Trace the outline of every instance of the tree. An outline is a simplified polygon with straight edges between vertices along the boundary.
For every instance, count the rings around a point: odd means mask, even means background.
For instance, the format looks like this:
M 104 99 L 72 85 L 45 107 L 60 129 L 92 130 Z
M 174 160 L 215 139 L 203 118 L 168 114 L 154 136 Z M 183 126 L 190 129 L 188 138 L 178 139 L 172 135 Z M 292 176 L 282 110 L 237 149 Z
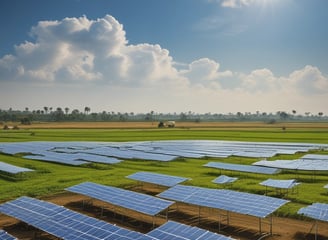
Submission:
M 65 114 L 67 115 L 69 111 L 69 108 L 67 107 L 65 107 Z
M 279 113 L 279 117 L 283 120 L 285 120 L 289 117 L 287 113 L 283 111 Z
M 44 106 L 43 108 L 45 112 L 45 114 L 47 114 L 49 109 L 47 108 L 49 107 Z
M 87 107 L 87 105 L 84 109 L 85 114 L 87 114 L 91 111 L 90 107 Z
M 319 112 L 318 114 L 320 117 L 323 116 L 323 112 Z
M 54 120 L 57 121 L 62 121 L 64 118 L 64 113 L 62 109 L 63 108 L 57 107 L 55 112 L 53 114 Z

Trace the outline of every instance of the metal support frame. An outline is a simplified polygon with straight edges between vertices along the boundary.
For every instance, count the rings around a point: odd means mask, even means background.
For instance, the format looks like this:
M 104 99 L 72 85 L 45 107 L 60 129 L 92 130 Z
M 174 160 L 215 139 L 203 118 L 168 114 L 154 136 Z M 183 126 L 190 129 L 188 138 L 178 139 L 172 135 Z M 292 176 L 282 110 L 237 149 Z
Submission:
M 270 215 L 267 222 L 263 221 L 264 220 L 266 219 L 264 218 L 259 218 L 259 231 L 261 235 L 262 233 L 262 226 L 265 222 L 266 223 L 269 225 L 269 234 L 272 235 L 273 233 L 273 217 L 271 213 Z
M 314 234 L 315 232 L 315 240 L 317 240 L 318 230 L 318 222 L 316 219 L 309 232 L 310 234 L 313 228 L 315 229 Z
M 218 223 L 219 225 L 219 233 L 221 230 L 221 226 L 222 222 L 226 221 L 227 226 L 229 226 L 230 222 L 230 212 L 228 211 L 226 211 L 226 214 L 222 214 L 220 209 L 219 211 L 219 215 L 218 213 L 219 219 Z

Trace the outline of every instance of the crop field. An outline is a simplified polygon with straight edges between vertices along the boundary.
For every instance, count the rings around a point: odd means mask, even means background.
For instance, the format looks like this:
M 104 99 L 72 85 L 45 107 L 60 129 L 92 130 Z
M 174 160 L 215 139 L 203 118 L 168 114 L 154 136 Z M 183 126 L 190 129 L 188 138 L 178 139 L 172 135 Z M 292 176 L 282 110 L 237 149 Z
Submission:
M 36 171 L 13 175 L 0 172 L 0 203 L 22 196 L 28 196 L 43 199 L 51 199 L 60 202 L 59 197 L 69 194 L 63 189 L 87 181 L 129 189 L 137 189 L 138 185 L 135 181 L 125 178 L 130 174 L 140 171 L 146 171 L 190 178 L 185 184 L 189 185 L 212 188 L 225 188 L 210 181 L 222 174 L 239 178 L 236 182 L 226 188 L 233 190 L 264 195 L 267 188 L 258 184 L 268 178 L 281 179 L 295 179 L 301 183 L 296 191 L 284 192 L 269 189 L 267 195 L 287 199 L 291 202 L 280 208 L 275 214 L 278 223 L 280 218 L 303 222 L 307 224 L 304 230 L 295 228 L 295 232 L 280 236 L 270 239 L 313 239 L 306 235 L 310 230 L 309 225 L 310 221 L 297 214 L 298 209 L 316 202 L 328 203 L 328 190 L 322 187 L 328 183 L 328 172 L 296 171 L 286 170 L 276 175 L 269 175 L 230 171 L 203 167 L 203 165 L 211 161 L 242 164 L 252 164 L 260 159 L 233 156 L 226 158 L 204 158 L 200 159 L 182 158 L 169 162 L 160 162 L 141 160 L 125 160 L 120 163 L 111 165 L 96 163 L 74 166 L 24 159 L 21 154 L 13 155 L 0 154 L 0 161 L 22 167 L 29 168 Z M 110 142 L 141 141 L 170 140 L 211 140 L 269 142 L 288 142 L 319 143 L 328 144 L 328 123 L 282 123 L 270 124 L 260 123 L 220 122 L 198 123 L 178 122 L 175 128 L 157 128 L 157 122 L 139 122 L 107 123 L 34 123 L 30 125 L 19 126 L 19 130 L 0 130 L 0 142 L 49 141 L 87 141 Z M 281 155 L 268 159 L 298 159 L 306 153 L 298 153 L 293 155 Z M 323 223 L 319 228 L 321 235 L 319 239 L 328 239 L 328 225 Z M 310 151 L 310 153 L 328 154 L 328 151 Z M 151 194 L 155 194 L 156 190 L 151 189 Z M 3 222 L 0 215 L 0 227 Z M 245 236 L 239 239 L 247 239 Z

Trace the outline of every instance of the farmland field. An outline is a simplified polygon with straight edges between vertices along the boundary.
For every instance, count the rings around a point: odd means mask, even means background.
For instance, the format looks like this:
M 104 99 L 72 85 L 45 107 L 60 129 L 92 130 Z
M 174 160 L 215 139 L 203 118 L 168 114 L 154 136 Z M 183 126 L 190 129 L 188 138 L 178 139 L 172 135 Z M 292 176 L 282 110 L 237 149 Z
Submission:
M 275 191 L 269 191 L 268 195 L 276 197 L 284 197 L 292 202 L 276 211 L 277 222 L 282 221 L 281 217 L 287 221 L 297 218 L 306 224 L 305 229 L 293 229 L 298 232 L 289 233 L 288 237 L 281 233 L 280 237 L 271 239 L 308 239 L 306 235 L 310 230 L 309 221 L 302 220 L 296 212 L 300 208 L 315 202 L 328 203 L 328 191 L 322 187 L 328 183 L 328 172 L 322 172 L 317 173 L 309 172 L 284 171 L 278 175 L 270 176 L 259 174 L 243 173 L 206 168 L 201 166 L 210 161 L 217 161 L 230 163 L 249 164 L 259 160 L 255 158 L 235 157 L 230 157 L 222 159 L 210 158 L 199 159 L 185 158 L 166 163 L 138 160 L 125 160 L 119 164 L 111 165 L 94 163 L 81 166 L 73 166 L 23 159 L 21 155 L 11 155 L 0 154 L 0 161 L 23 167 L 34 169 L 34 172 L 21 173 L 16 176 L 0 173 L 0 203 L 22 196 L 27 196 L 51 199 L 55 202 L 61 202 L 60 197 L 68 198 L 64 188 L 87 181 L 130 189 L 135 189 L 137 185 L 134 181 L 127 179 L 126 176 L 139 171 L 147 171 L 192 178 L 185 184 L 213 188 L 220 187 L 210 181 L 221 174 L 238 177 L 238 181 L 228 188 L 233 190 L 261 194 L 265 194 L 265 188 L 258 183 L 270 177 L 280 179 L 297 179 L 301 184 L 296 192 L 290 193 L 287 196 Z M 178 122 L 175 128 L 169 128 L 157 129 L 157 122 L 90 123 L 34 123 L 30 125 L 19 126 L 19 130 L 0 130 L 0 142 L 45 141 L 89 141 L 112 142 L 168 140 L 223 140 L 265 142 L 288 142 L 321 143 L 328 144 L 328 123 L 287 123 L 267 124 L 254 122 L 248 123 L 233 122 L 235 123 L 220 122 L 198 123 Z M 322 239 L 328 239 L 328 229 L 327 224 L 322 223 L 319 229 Z M 271 159 L 297 159 L 305 153 L 298 153 L 294 155 L 283 155 L 274 157 Z M 1 221 L 2 217 L 0 215 L 0 229 L 8 219 Z M 313 153 L 328 154 L 327 151 L 313 151 Z

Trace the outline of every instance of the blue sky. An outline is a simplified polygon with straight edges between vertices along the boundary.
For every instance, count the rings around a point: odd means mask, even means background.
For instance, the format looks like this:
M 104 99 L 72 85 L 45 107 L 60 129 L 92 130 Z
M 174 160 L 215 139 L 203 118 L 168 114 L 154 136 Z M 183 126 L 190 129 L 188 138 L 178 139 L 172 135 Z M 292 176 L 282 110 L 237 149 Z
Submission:
M 92 111 L 149 112 L 231 112 L 270 112 L 295 110 L 301 114 L 308 112 L 328 114 L 327 106 L 328 92 L 328 16 L 328 0 L 179 0 L 173 1 L 155 0 L 92 0 L 32 0 L 26 1 L 2 0 L 0 4 L 1 32 L 0 43 L 0 109 L 25 109 L 41 109 L 45 106 L 52 107 L 65 107 L 81 109 L 88 105 Z

